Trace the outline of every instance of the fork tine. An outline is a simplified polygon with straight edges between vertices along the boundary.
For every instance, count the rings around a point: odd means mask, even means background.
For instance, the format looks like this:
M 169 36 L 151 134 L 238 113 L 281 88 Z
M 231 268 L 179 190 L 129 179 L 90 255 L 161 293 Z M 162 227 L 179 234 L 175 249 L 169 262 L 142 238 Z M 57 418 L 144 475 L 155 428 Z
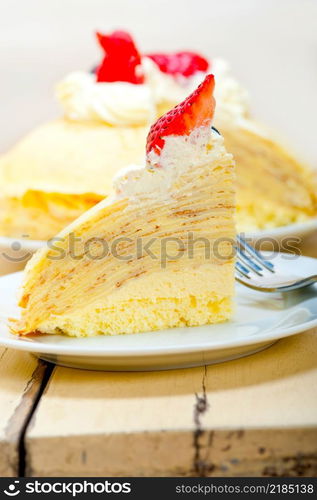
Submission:
M 237 250 L 237 258 L 240 262 L 242 264 L 250 270 L 259 276 L 263 276 L 262 272 L 260 272 L 264 269 L 261 267 L 248 256 L 242 249 L 238 247 Z
M 275 273 L 274 266 L 271 262 L 267 261 L 258 251 L 245 241 L 245 240 L 242 236 L 238 235 L 237 236 L 237 240 L 239 244 L 245 252 L 250 253 L 252 258 L 253 256 L 257 261 L 260 264 L 268 270 L 273 273 Z
M 249 272 L 249 270 L 245 267 L 238 261 L 236 261 L 235 266 L 236 272 L 240 275 L 247 278 L 248 279 L 250 279 Z

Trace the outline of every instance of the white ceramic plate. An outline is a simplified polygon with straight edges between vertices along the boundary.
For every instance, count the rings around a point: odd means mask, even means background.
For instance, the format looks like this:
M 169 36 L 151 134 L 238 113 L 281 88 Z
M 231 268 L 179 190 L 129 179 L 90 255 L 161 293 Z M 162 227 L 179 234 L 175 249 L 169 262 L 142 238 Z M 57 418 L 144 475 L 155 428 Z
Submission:
M 110 337 L 104 336 L 78 339 L 55 335 L 47 335 L 21 338 L 11 335 L 3 320 L 0 326 L 0 345 L 30 352 L 43 359 L 58 364 L 73 367 L 87 369 L 126 371 L 167 369 L 196 366 L 221 362 L 252 354 L 271 345 L 279 339 L 304 331 L 317 325 L 317 286 L 286 294 L 268 294 L 256 292 L 238 285 L 237 290 L 237 309 L 233 320 L 226 323 L 201 327 L 181 328 L 155 332 Z M 2 314 L 16 317 L 19 312 L 15 304 L 16 291 L 21 281 L 21 273 L 0 277 L 0 310 Z M 317 260 L 306 257 L 296 257 L 296 274 L 317 273 Z M 286 275 L 295 262 L 282 255 L 274 255 L 274 262 Z
M 296 223 L 278 227 L 246 233 L 246 236 L 254 240 L 274 239 L 280 242 L 284 238 L 292 237 L 297 238 L 302 238 L 308 236 L 317 230 L 317 218 L 313 218 L 309 220 L 301 223 Z
M 0 236 L 0 275 L 16 272 L 24 268 L 28 260 L 36 250 L 45 246 L 45 241 L 17 239 Z M 302 238 L 312 233 L 317 230 L 317 218 L 301 223 L 295 224 L 264 230 L 253 232 L 248 232 L 244 235 L 254 242 L 261 241 L 261 249 L 272 248 L 272 238 L 279 243 L 285 238 L 289 237 Z M 283 246 L 279 247 L 275 247 L 275 250 L 283 250 Z
M 24 268 L 27 262 L 34 253 L 45 245 L 45 241 L 12 238 L 0 236 L 0 275 L 16 272 Z

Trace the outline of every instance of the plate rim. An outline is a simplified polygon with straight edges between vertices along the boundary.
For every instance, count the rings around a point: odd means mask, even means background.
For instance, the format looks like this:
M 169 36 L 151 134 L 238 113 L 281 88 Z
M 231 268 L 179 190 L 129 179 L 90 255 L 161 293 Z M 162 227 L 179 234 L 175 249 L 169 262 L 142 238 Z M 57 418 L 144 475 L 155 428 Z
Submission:
M 44 247 L 47 242 L 47 240 L 39 240 L 27 239 L 10 237 L 4 236 L 0 236 L 0 247 L 12 247 L 13 242 L 14 243 L 18 243 L 21 247 L 21 249 L 23 249 L 35 251 L 39 249 Z
M 300 234 L 303 230 L 305 233 L 312 231 L 317 228 L 317 217 L 313 217 L 309 219 L 309 220 L 276 227 L 268 228 L 260 230 L 254 231 L 246 231 L 242 233 L 247 237 L 253 239 L 258 239 L 267 237 L 271 237 L 275 235 L 277 237 L 281 237 L 286 236 L 291 233 L 293 236 L 298 231 Z
M 38 342 L 25 341 L 25 343 L 13 338 L 4 339 L 0 336 L 0 346 L 33 353 L 64 355 L 69 355 L 85 357 L 93 356 L 107 358 L 125 357 L 162 356 L 193 353 L 204 351 L 206 352 L 236 348 L 267 343 L 289 337 L 309 330 L 317 326 L 317 317 L 314 321 L 303 323 L 297 326 L 279 330 L 275 330 L 273 334 L 246 338 L 241 339 L 233 344 L 229 343 L 215 343 L 209 346 L 205 344 L 190 347 L 188 346 L 171 346 L 154 350 L 153 348 L 149 349 L 140 347 L 136 348 L 130 348 L 129 350 L 109 349 L 105 352 L 98 349 L 88 349 L 83 352 L 81 348 L 73 347 L 70 348 L 62 345 L 42 344 Z M 142 333 L 130 335 L 144 335 Z M 156 332 L 147 332 L 154 334 Z M 214 326 L 211 323 L 210 327 Z

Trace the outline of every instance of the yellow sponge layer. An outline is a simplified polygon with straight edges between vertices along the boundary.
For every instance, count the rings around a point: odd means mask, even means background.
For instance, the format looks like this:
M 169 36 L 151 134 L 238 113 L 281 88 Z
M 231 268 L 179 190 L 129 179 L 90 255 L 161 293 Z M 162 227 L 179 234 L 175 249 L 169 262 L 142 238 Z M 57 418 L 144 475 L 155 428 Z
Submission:
M 232 296 L 221 297 L 214 294 L 199 297 L 191 295 L 181 299 L 174 298 L 144 299 L 123 301 L 110 307 L 91 309 L 81 314 L 72 315 L 55 318 L 53 322 L 48 321 L 40 327 L 46 332 L 53 334 L 63 334 L 78 337 L 88 337 L 96 335 L 108 335 L 127 334 L 166 329 L 174 327 L 197 326 L 207 324 L 222 322 L 232 317 Z

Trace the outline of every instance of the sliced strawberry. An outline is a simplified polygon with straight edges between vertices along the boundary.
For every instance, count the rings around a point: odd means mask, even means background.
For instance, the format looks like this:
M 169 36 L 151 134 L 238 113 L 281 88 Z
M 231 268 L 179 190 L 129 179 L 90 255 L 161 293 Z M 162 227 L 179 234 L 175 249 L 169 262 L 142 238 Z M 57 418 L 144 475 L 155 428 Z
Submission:
M 214 114 L 215 106 L 215 101 L 213 97 L 213 92 L 215 83 L 213 74 L 209 74 L 193 93 L 182 102 L 160 118 L 152 126 L 148 135 L 146 150 L 148 155 L 152 150 L 159 155 L 165 143 L 164 137 L 172 135 L 188 135 L 196 128 L 203 126 L 210 126 Z
M 104 58 L 101 64 L 96 71 L 96 76 L 97 82 L 107 82 L 124 81 L 136 84 L 140 84 L 144 82 L 144 76 L 141 70 L 141 57 L 132 38 L 127 32 L 121 31 L 115 31 L 108 35 L 104 35 L 98 32 L 96 33 L 97 39 L 100 45 L 105 52 Z
M 158 53 L 147 54 L 147 57 L 151 58 L 159 67 L 161 71 L 165 73 L 170 74 L 175 77 L 181 75 L 185 77 L 188 77 L 200 71 L 205 72 L 209 69 L 209 63 L 207 59 L 200 55 L 196 53 L 188 51 L 179 52 L 170 54 Z

